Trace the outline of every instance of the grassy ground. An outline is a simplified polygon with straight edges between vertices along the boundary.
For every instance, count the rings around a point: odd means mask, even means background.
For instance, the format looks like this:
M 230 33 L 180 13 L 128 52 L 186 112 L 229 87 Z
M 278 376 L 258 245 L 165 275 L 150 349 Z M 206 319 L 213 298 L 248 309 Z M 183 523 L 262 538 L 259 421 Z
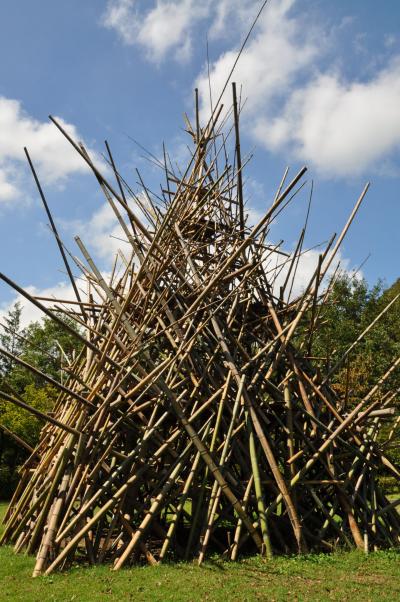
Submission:
M 0 601 L 40 602 L 51 601 L 61 602 L 114 601 L 174 601 L 209 601 L 240 602 L 257 600 L 274 601 L 364 601 L 393 602 L 400 599 L 400 554 L 393 551 L 375 553 L 366 556 L 358 552 L 339 553 L 332 555 L 312 555 L 301 558 L 278 558 L 269 563 L 258 558 L 252 558 L 238 563 L 208 562 L 200 568 L 193 564 L 162 565 L 155 567 L 137 567 L 114 573 L 109 567 L 75 568 L 66 573 L 31 579 L 34 558 L 14 554 L 10 548 L 0 548 Z

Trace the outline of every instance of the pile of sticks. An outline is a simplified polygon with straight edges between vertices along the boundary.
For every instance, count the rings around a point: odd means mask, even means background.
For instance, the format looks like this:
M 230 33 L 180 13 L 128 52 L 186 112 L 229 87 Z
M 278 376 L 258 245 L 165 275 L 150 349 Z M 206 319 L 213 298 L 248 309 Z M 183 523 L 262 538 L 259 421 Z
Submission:
M 357 546 L 364 549 L 399 545 L 400 517 L 379 486 L 376 474 L 383 469 L 399 479 L 400 473 L 385 456 L 377 438 L 396 392 L 382 394 L 386 381 L 400 363 L 397 358 L 373 389 L 348 412 L 331 384 L 347 353 L 325 374 L 312 362 L 313 341 L 334 275 L 325 285 L 339 248 L 369 186 L 365 188 L 340 236 L 327 244 L 302 295 L 289 299 L 302 249 L 304 230 L 293 254 L 270 242 L 271 223 L 303 186 L 304 167 L 289 183 L 286 171 L 270 207 L 257 225 L 250 227 L 245 217 L 237 94 L 233 84 L 233 106 L 224 118 L 219 105 L 206 127 L 200 128 L 197 93 L 194 125 L 186 118 L 186 127 L 193 141 L 193 154 L 184 173 L 175 171 L 166 152 L 161 162 L 167 182 L 159 197 L 144 187 L 137 197 L 118 173 L 107 144 L 108 158 L 116 184 L 112 186 L 94 165 L 83 146 L 73 141 L 57 122 L 53 121 L 92 169 L 105 196 L 121 226 L 131 251 L 118 253 L 111 275 L 102 274 L 81 239 L 75 238 L 84 259 L 73 258 L 88 283 L 85 297 L 77 285 L 33 166 L 27 155 L 77 298 L 74 302 L 59 300 L 49 307 L 47 300 L 33 297 L 4 275 L 0 277 L 62 325 L 61 311 L 76 320 L 81 351 L 65 368 L 62 385 L 24 362 L 25 369 L 36 371 L 60 390 L 52 415 L 37 414 L 46 420 L 39 443 L 21 470 L 21 480 L 8 509 L 2 542 L 38 555 L 34 575 L 51 572 L 79 559 L 93 563 L 112 562 L 115 570 L 134 562 L 197 558 L 200 564 L 211 552 L 233 560 L 241 554 L 257 552 L 265 556 Z M 24 401 L 4 391 L 2 398 L 31 410 Z

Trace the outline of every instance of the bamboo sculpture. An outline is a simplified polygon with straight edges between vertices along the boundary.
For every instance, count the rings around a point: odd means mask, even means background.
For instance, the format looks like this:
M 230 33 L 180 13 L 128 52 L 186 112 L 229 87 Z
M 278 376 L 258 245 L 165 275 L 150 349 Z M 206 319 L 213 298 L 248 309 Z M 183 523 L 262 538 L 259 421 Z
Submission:
M 294 253 L 290 255 L 269 240 L 270 224 L 301 189 L 305 167 L 288 184 L 286 171 L 271 206 L 256 226 L 249 227 L 245 215 L 239 130 L 240 109 L 233 84 L 233 108 L 224 119 L 222 106 L 218 106 L 208 124 L 200 128 L 197 95 L 194 127 L 186 118 L 186 126 L 195 146 L 185 173 L 177 173 L 165 152 L 163 165 L 166 183 L 159 200 L 143 184 L 143 195 L 135 195 L 117 171 L 108 145 L 108 159 L 117 184 L 113 187 L 93 164 L 84 147 L 74 141 L 53 118 L 54 123 L 90 166 L 130 245 L 130 257 L 119 252 L 110 278 L 104 278 L 81 239 L 75 238 L 84 260 L 73 257 L 87 283 L 87 297 L 79 290 L 28 152 L 27 156 L 77 298 L 72 302 L 33 297 L 4 275 L 0 277 L 62 325 L 61 311 L 74 318 L 80 328 L 81 353 L 66 367 L 63 385 L 50 379 L 60 392 L 51 417 L 38 413 L 45 421 L 39 443 L 21 470 L 21 480 L 8 509 L 2 542 L 37 555 L 34 575 L 52 572 L 80 559 L 92 563 L 112 562 L 115 570 L 135 562 L 157 563 L 167 559 L 204 559 L 211 551 L 232 560 L 245 553 L 272 554 L 332 550 L 337 546 L 382 547 L 400 544 L 400 516 L 379 487 L 376 476 L 382 468 L 399 479 L 400 473 L 385 456 L 377 438 L 383 420 L 394 411 L 389 407 L 397 392 L 381 395 L 382 387 L 400 362 L 397 358 L 373 389 L 348 413 L 330 382 L 347 357 L 347 353 L 324 375 L 312 361 L 312 341 L 319 324 L 320 309 L 330 292 L 321 286 L 369 186 L 365 187 L 341 235 L 328 243 L 305 290 L 291 301 L 289 293 L 302 249 L 304 230 Z M 30 409 L 20 398 L 2 391 L 1 398 Z M 17 358 L 13 359 L 46 379 L 50 378 Z M 276 280 L 281 272 L 287 276 L 277 291 Z M 228 147 L 232 137 L 234 152 L 230 164 Z

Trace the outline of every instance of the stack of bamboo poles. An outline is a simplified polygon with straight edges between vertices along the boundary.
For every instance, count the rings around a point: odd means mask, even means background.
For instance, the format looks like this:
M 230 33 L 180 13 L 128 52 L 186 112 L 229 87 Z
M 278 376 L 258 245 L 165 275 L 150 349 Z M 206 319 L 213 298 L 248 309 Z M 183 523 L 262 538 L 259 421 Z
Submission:
M 82 241 L 76 238 L 83 259 L 72 257 L 87 282 L 87 297 L 78 288 L 28 152 L 28 159 L 76 295 L 76 302 L 57 301 L 50 309 L 46 299 L 33 297 L 4 275 L 0 277 L 62 325 L 61 311 L 77 321 L 82 352 L 66 367 L 62 385 L 20 359 L 11 358 L 57 386 L 60 395 L 51 415 L 37 414 L 46 420 L 39 443 L 21 469 L 21 480 L 8 509 L 2 542 L 37 555 L 34 575 L 51 572 L 79 559 L 93 563 L 112 562 L 115 569 L 134 562 L 158 563 L 167 558 L 204 560 L 210 552 L 235 560 L 240 554 L 257 552 L 270 558 L 273 554 L 333 549 L 338 546 L 381 547 L 400 544 L 400 516 L 379 487 L 376 476 L 382 469 L 399 479 L 399 472 L 386 457 L 377 438 L 396 392 L 383 394 L 385 384 L 400 362 L 397 358 L 373 389 L 348 412 L 330 384 L 348 352 L 325 374 L 312 363 L 312 344 L 332 282 L 321 290 L 342 241 L 367 190 L 366 186 L 340 236 L 327 244 L 303 293 L 291 301 L 289 294 L 302 251 L 303 231 L 295 252 L 290 255 L 269 240 L 271 223 L 301 189 L 305 167 L 288 184 L 286 171 L 271 205 L 257 225 L 250 228 L 245 219 L 237 95 L 233 84 L 232 128 L 228 128 L 219 106 L 206 126 L 200 129 L 197 94 L 194 126 L 187 120 L 187 129 L 195 145 L 186 172 L 176 174 L 166 152 L 163 156 L 166 184 L 159 199 L 144 186 L 142 195 L 136 197 L 117 171 L 107 144 L 108 157 L 117 185 L 111 185 L 94 165 L 82 145 L 74 142 L 56 121 L 52 120 L 91 168 L 130 245 L 130 255 L 119 252 L 110 277 L 105 278 Z M 1 391 L 2 398 L 33 411 L 20 397 Z M 228 141 L 232 138 L 233 152 L 229 163 Z

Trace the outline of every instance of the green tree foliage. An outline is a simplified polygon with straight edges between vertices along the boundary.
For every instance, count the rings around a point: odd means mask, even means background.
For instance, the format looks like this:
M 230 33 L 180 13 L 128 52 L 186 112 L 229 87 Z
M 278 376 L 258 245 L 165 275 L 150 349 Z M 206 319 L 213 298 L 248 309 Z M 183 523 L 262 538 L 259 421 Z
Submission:
M 3 321 L 5 328 L 0 331 L 0 346 L 58 381 L 65 379 L 65 371 L 61 368 L 79 352 L 80 344 L 73 335 L 48 318 L 41 321 L 32 323 L 25 329 L 21 329 L 21 308 L 17 303 L 9 312 Z M 50 412 L 58 395 L 56 388 L 46 383 L 44 379 L 0 354 L 0 389 L 15 396 L 19 396 L 29 405 L 43 412 Z M 0 424 L 13 433 L 21 438 L 32 447 L 36 446 L 43 423 L 29 412 L 0 397 Z M 18 479 L 17 469 L 28 456 L 28 452 L 9 435 L 0 428 L 0 498 L 9 496 L 14 488 Z M 69 319 L 68 324 L 73 327 L 73 322 Z
M 321 372 L 328 372 L 344 354 L 350 346 L 400 291 L 400 280 L 384 291 L 383 282 L 379 283 L 370 289 L 365 280 L 356 280 L 344 275 L 335 283 L 328 302 L 321 308 L 320 325 L 314 338 L 312 353 L 319 358 Z M 336 388 L 342 394 L 348 388 L 350 401 L 357 403 L 387 370 L 400 353 L 400 298 L 390 308 L 366 335 L 350 354 L 336 374 L 334 380 Z M 396 371 L 383 388 L 382 393 L 400 386 L 400 371 Z
M 370 289 L 364 280 L 356 280 L 343 276 L 334 285 L 329 301 L 321 310 L 321 325 L 315 336 L 312 354 L 321 358 L 319 363 L 322 374 L 327 373 L 357 338 L 400 292 L 400 279 L 385 290 L 381 281 Z M 400 297 L 378 321 L 349 355 L 334 377 L 334 387 L 342 399 L 346 399 L 347 410 L 356 405 L 371 389 L 400 355 Z M 382 400 L 385 395 L 395 394 L 389 405 L 396 408 L 396 416 L 400 411 L 400 368 L 396 369 L 374 397 L 373 401 Z M 384 452 L 396 466 L 400 466 L 400 453 L 398 431 Z M 380 443 L 384 444 L 393 424 L 391 418 L 383 421 L 380 433 Z M 386 488 L 397 490 L 393 479 L 387 479 Z
M 4 324 L 4 327 L 0 333 L 0 342 L 1 346 L 15 355 L 19 355 L 21 348 L 21 343 L 22 339 L 20 338 L 23 333 L 21 326 L 21 315 L 22 311 L 19 301 L 10 310 L 3 320 Z M 6 357 L 0 355 L 0 377 L 6 376 L 12 369 L 14 365 L 12 361 Z

